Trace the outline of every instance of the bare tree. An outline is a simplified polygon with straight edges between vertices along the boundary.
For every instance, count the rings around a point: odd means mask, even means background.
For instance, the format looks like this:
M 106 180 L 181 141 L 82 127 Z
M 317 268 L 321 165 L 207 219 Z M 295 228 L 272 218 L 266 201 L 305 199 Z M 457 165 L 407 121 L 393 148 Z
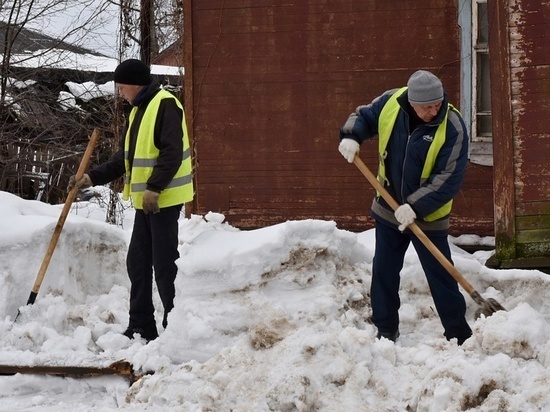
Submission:
M 121 14 L 120 29 L 121 43 L 123 52 L 121 56 L 123 58 L 139 56 L 145 62 L 152 60 L 161 52 L 169 46 L 179 41 L 183 35 L 183 0 L 121 0 Z
M 140 56 L 148 63 L 161 51 L 181 37 L 183 0 L 14 0 L 0 1 L 0 189 L 53 203 L 64 199 L 67 178 L 76 170 L 79 159 L 93 128 L 100 128 L 104 137 L 93 161 L 100 162 L 117 150 L 125 122 L 125 113 L 120 102 L 115 95 L 86 99 L 68 92 L 65 75 L 71 77 L 72 82 L 91 83 L 90 88 L 107 81 L 98 74 L 79 67 L 78 61 L 67 69 L 67 63 L 75 53 L 94 53 L 98 50 L 120 61 L 126 58 Z M 88 49 L 90 39 L 96 39 L 93 51 Z M 116 193 L 121 182 L 115 182 L 112 187 Z M 28 36 L 29 29 L 42 36 Z M 107 220 L 114 220 L 115 211 Z M 8 175 L 12 179 L 6 184 Z
M 169 1 L 155 0 L 155 22 L 154 26 L 155 28 L 158 47 L 158 51 L 162 51 L 174 43 L 180 42 L 183 36 L 183 0 L 171 0 Z
M 79 70 L 78 62 L 67 68 L 67 63 L 75 54 L 94 53 L 81 47 L 85 39 L 91 38 L 103 27 L 109 2 L 92 0 L 14 0 L 9 2 L 0 1 L 0 144 L 0 189 L 9 189 L 15 193 L 55 203 L 65 196 L 66 178 L 78 164 L 79 155 L 93 128 L 99 127 L 109 132 L 111 126 L 109 120 L 113 112 L 112 97 L 77 101 L 66 89 L 65 81 L 69 78 L 76 82 L 95 75 Z M 68 106 L 67 95 L 76 101 Z M 46 36 L 48 32 L 56 32 L 55 36 Z

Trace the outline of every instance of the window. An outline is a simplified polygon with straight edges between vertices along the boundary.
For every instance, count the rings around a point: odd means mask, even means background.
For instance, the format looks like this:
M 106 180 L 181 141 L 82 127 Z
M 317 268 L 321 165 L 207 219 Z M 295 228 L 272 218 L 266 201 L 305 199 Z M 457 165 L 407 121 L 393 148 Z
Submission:
M 470 122 L 470 162 L 485 165 L 492 165 L 492 123 L 490 85 L 488 35 L 487 0 L 459 0 L 459 23 L 462 29 L 462 91 L 461 108 L 469 108 L 462 111 L 466 122 Z

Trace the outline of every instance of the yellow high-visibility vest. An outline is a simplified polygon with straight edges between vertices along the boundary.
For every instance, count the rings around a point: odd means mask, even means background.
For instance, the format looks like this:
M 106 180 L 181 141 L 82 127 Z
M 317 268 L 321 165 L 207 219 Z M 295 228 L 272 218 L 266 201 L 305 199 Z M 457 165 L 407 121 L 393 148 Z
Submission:
M 405 86 L 394 93 L 383 107 L 379 119 L 378 133 L 379 137 L 379 159 L 378 180 L 383 185 L 386 179 L 385 162 L 386 154 L 386 149 L 398 114 L 400 109 L 400 106 L 397 100 L 407 89 Z M 438 154 L 446 139 L 446 128 L 449 109 L 457 110 L 450 104 L 448 104 L 447 111 L 443 120 L 437 129 L 434 138 L 428 151 L 421 176 L 420 186 L 422 186 L 430 176 L 436 161 Z M 451 200 L 422 220 L 427 222 L 431 222 L 446 216 L 451 212 L 452 206 L 452 200 Z
M 143 194 L 146 188 L 148 180 L 158 159 L 159 152 L 154 143 L 154 131 L 156 119 L 161 101 L 168 98 L 174 99 L 178 107 L 182 110 L 183 148 L 183 160 L 177 172 L 168 186 L 161 191 L 158 202 L 160 208 L 172 206 L 192 201 L 194 195 L 190 147 L 183 108 L 180 102 L 168 91 L 161 89 L 152 99 L 147 106 L 139 127 L 133 161 L 130 170 L 129 153 L 130 132 L 138 107 L 132 109 L 129 116 L 129 124 L 125 140 L 125 171 L 123 199 L 127 200 L 131 197 L 135 209 L 143 209 Z

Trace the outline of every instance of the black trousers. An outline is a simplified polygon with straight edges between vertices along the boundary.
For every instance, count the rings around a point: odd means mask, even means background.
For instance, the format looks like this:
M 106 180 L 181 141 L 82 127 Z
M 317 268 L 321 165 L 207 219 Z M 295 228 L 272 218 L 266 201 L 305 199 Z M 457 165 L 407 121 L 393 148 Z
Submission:
M 459 289 L 456 281 L 412 232 L 406 231 L 402 233 L 396 228 L 377 222 L 375 232 L 376 240 L 371 289 L 371 301 L 373 313 L 373 322 L 381 332 L 390 333 L 398 330 L 399 322 L 398 310 L 400 306 L 399 290 L 400 282 L 400 272 L 403 266 L 405 253 L 411 241 L 417 253 L 423 269 L 438 313 L 445 331 L 444 334 L 447 339 L 457 338 L 460 342 L 471 336 L 472 332 L 465 318 L 466 305 L 465 300 Z M 429 238 L 448 260 L 452 262 L 446 231 L 435 235 L 426 233 Z
M 153 286 L 153 268 L 157 287 L 164 309 L 163 326 L 166 327 L 168 314 L 174 306 L 175 288 L 174 284 L 177 271 L 175 261 L 179 258 L 178 245 L 178 220 L 183 205 L 177 205 L 171 207 L 161 208 L 159 213 L 153 214 L 146 214 L 141 210 L 136 210 L 134 224 L 126 262 L 128 274 L 131 282 L 129 320 L 129 326 L 144 328 L 155 322 L 152 294 Z

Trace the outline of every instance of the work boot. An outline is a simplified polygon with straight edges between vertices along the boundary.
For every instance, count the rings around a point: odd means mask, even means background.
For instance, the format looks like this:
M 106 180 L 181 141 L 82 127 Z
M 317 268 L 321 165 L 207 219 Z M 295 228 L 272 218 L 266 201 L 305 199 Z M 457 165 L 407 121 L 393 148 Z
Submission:
M 123 334 L 130 339 L 134 339 L 135 334 L 139 335 L 148 342 L 154 340 L 159 336 L 157 331 L 156 324 L 152 323 L 144 327 L 138 327 L 129 325 Z
M 398 330 L 394 332 L 384 332 L 378 331 L 377 338 L 377 339 L 381 339 L 383 337 L 392 341 L 395 342 L 396 340 L 400 335 L 399 330 Z
M 471 337 L 471 334 L 470 336 L 464 337 L 456 337 L 458 346 L 461 346 L 465 341 Z

